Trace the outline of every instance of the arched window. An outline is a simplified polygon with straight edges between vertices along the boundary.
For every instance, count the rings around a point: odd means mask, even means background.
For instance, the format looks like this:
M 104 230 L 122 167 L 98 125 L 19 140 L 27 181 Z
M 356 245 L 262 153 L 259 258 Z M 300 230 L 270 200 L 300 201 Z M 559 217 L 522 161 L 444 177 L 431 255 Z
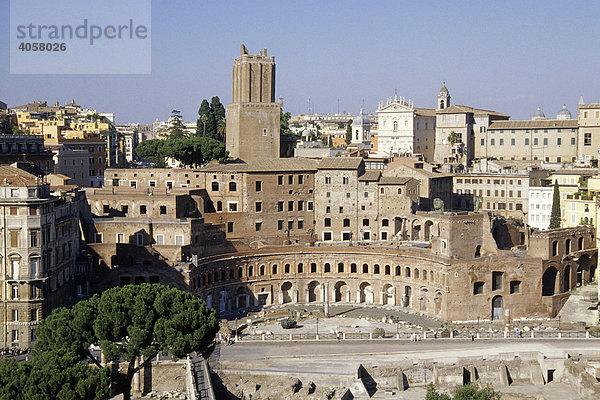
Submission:
M 395 133 L 398 129 L 398 123 L 399 122 L 395 121 L 393 123 L 393 130 Z
M 422 278 L 423 280 L 427 280 L 428 275 L 427 274 L 427 270 L 424 269 L 422 273 Z
M 284 272 L 285 274 L 289 274 L 290 272 L 290 264 L 285 264 L 284 268 Z
M 253 276 L 253 266 L 249 266 L 248 269 L 248 275 L 249 277 Z
M 242 278 L 243 274 L 243 270 L 240 266 L 240 268 L 238 268 L 238 278 Z
M 338 273 L 343 273 L 344 271 L 344 264 L 342 263 L 338 263 Z
M 213 192 L 214 191 L 219 191 L 219 183 L 217 181 L 213 181 L 211 187 Z
M 234 279 L 234 271 L 235 270 L 231 269 L 229 271 L 229 279 Z
M 218 201 L 217 204 L 217 211 L 222 211 L 223 209 L 223 205 L 222 201 Z
M 380 272 L 380 266 L 377 264 L 375 264 L 374 267 L 374 274 L 379 274 Z
M 414 277 L 415 279 L 419 279 L 419 272 L 418 268 L 415 268 L 414 273 Z
M 400 276 L 401 274 L 401 268 L 400 266 L 396 266 L 395 269 L 395 274 L 396 276 Z
M 260 268 L 260 273 L 261 277 L 263 275 L 265 275 L 265 265 L 261 265 Z
M 311 263 L 311 273 L 316 273 L 317 271 L 317 264 L 315 263 Z
M 236 182 L 229 182 L 229 191 L 231 192 L 235 192 L 237 190 L 237 186 Z
M 351 267 L 351 271 L 349 272 L 353 273 L 357 273 L 357 264 L 353 263 L 352 263 L 350 267 Z
M 569 254 L 571 251 L 571 240 L 569 239 L 567 239 L 565 243 L 565 254 Z
M 367 274 L 368 272 L 368 264 L 364 263 L 366 264 L 363 264 L 362 269 L 362 273 Z
M 409 277 L 410 279 L 411 275 L 411 271 L 409 267 L 406 267 L 406 274 L 405 272 L 406 277 Z
M 584 246 L 584 239 L 583 237 L 579 237 L 578 240 L 578 250 L 583 250 Z
M 331 267 L 329 263 L 325 263 L 324 266 L 324 272 L 327 273 L 331 272 Z
M 272 274 L 275 275 L 277 274 L 277 268 L 278 268 L 276 264 L 273 264 L 272 269 Z
M 557 241 L 553 241 L 552 244 L 552 256 L 556 256 L 558 252 L 558 243 Z
M 297 273 L 303 273 L 303 263 L 298 263 L 297 268 Z
M 386 265 L 385 268 L 385 275 L 390 275 L 391 273 L 391 267 L 388 265 Z

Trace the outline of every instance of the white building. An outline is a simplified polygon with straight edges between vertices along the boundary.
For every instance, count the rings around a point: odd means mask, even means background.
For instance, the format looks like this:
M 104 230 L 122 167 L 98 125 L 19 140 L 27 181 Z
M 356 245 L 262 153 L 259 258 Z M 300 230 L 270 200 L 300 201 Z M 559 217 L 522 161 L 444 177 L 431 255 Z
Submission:
M 435 109 L 415 108 L 413 101 L 394 95 L 393 101 L 391 97 L 379 103 L 378 114 L 378 133 L 377 137 L 378 153 L 393 156 L 423 154 L 427 161 L 432 161 L 435 148 L 435 136 L 436 114 Z
M 545 230 L 549 228 L 553 197 L 553 189 L 552 185 L 547 187 L 529 187 L 529 204 L 528 223 L 532 228 L 536 228 L 541 230 Z
M 353 120 L 351 130 L 352 128 L 352 132 L 351 145 L 355 147 L 362 148 L 370 149 L 371 145 L 371 138 L 370 129 L 371 125 L 370 120 L 364 113 L 364 109 L 361 108 L 359 116 Z

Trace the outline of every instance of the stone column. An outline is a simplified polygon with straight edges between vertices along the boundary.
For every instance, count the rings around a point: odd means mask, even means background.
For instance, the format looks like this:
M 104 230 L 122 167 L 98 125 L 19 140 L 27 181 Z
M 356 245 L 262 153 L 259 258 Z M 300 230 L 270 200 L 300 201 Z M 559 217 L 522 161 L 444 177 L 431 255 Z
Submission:
M 328 282 L 325 282 L 324 285 L 324 297 L 325 295 L 324 302 L 324 312 L 326 317 L 330 316 L 329 315 L 329 296 L 330 298 L 329 290 L 329 286 Z

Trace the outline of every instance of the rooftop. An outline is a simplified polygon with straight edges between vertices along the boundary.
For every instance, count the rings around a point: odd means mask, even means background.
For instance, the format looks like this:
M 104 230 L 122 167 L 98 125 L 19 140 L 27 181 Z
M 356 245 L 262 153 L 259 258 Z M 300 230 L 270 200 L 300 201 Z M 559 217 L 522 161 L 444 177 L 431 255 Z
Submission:
M 39 178 L 32 174 L 15 167 L 6 165 L 0 165 L 0 186 L 14 186 L 18 187 L 33 186 L 37 186 L 42 182 Z
M 287 172 L 298 171 L 316 171 L 318 161 L 302 158 L 266 158 L 249 161 L 250 162 L 233 162 L 222 164 L 213 161 L 199 171 L 208 172 L 272 172 L 283 171 Z
M 578 128 L 578 120 L 514 120 L 512 121 L 496 121 L 491 124 L 488 130 L 506 129 L 535 129 L 558 128 Z
M 318 169 L 352 169 L 350 170 L 358 169 L 363 160 L 361 157 L 328 157 L 321 160 L 318 165 Z
M 447 108 L 441 110 L 437 110 L 437 114 L 453 114 L 468 113 L 472 113 L 478 115 L 484 114 L 485 115 L 490 115 L 509 118 L 509 116 L 495 111 L 490 110 L 478 109 L 472 107 L 460 105 L 454 105 Z

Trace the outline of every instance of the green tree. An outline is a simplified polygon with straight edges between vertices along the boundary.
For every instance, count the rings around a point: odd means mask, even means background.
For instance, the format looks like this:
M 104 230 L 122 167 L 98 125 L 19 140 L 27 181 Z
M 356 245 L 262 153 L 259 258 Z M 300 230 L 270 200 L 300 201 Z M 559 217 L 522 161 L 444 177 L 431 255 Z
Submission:
M 125 400 L 131 399 L 131 384 L 134 374 L 153 360 L 159 352 L 171 353 L 174 357 L 182 358 L 194 351 L 202 352 L 210 345 L 219 327 L 214 310 L 209 309 L 203 301 L 189 293 L 158 284 L 142 284 L 111 288 L 84 301 L 79 302 L 70 309 L 58 308 L 40 324 L 36 331 L 38 337 L 36 352 L 55 352 L 59 354 L 68 354 L 80 361 L 90 360 L 102 369 L 101 364 L 90 355 L 89 344 L 98 343 L 108 361 L 120 360 L 127 364 L 125 372 L 112 371 L 112 377 L 119 385 Z M 136 360 L 140 361 L 136 367 Z
M 289 120 L 291 117 L 291 113 L 289 112 L 283 112 L 283 109 L 280 109 L 280 135 L 288 135 L 293 133 L 289 127 Z
M 32 360 L 18 363 L 11 359 L 0 361 L 0 399 L 21 400 L 33 399 L 46 400 L 60 399 L 79 400 L 93 399 L 98 400 L 108 399 L 110 390 L 110 368 L 94 368 L 80 362 L 79 358 L 73 353 L 57 351 L 34 351 L 34 356 Z
M 455 131 L 451 131 L 448 137 L 448 141 L 449 141 L 451 145 L 455 145 L 456 143 L 460 142 L 459 136 L 458 135 Z
M 136 155 L 141 158 L 147 161 L 152 163 L 154 167 L 160 168 L 165 166 L 164 158 L 161 154 L 161 149 L 166 141 L 158 139 L 153 139 L 149 140 L 146 140 L 139 143 L 135 150 Z
M 349 145 L 351 143 L 352 139 L 352 124 L 353 120 L 351 119 L 347 121 L 346 128 L 346 132 L 345 141 L 346 145 Z
M 557 181 L 555 181 L 553 195 L 553 199 L 549 229 L 556 229 L 561 227 L 561 215 L 560 196 L 559 187 Z
M 428 385 L 425 400 L 500 400 L 501 396 L 499 393 L 488 387 L 481 388 L 476 383 L 469 383 L 456 389 L 453 398 L 446 394 L 437 392 L 435 387 L 432 383 Z
M 206 136 L 206 124 L 208 120 L 210 113 L 210 106 L 207 100 L 205 98 L 201 103 L 200 107 L 198 111 L 199 118 L 197 120 L 197 128 L 196 132 L 197 136 Z
M 226 117 L 226 111 L 218 96 L 213 96 L 211 100 L 211 104 L 210 109 L 212 113 L 217 124 L 219 120 L 227 118 Z M 217 126 L 216 124 L 215 127 Z
M 217 121 L 217 132 L 219 136 L 223 142 L 225 141 L 226 133 L 226 119 L 224 116 Z
M 179 110 L 172 110 L 170 120 L 169 134 L 169 138 L 178 138 L 188 136 L 185 130 L 185 126 L 184 126 L 182 117 Z

